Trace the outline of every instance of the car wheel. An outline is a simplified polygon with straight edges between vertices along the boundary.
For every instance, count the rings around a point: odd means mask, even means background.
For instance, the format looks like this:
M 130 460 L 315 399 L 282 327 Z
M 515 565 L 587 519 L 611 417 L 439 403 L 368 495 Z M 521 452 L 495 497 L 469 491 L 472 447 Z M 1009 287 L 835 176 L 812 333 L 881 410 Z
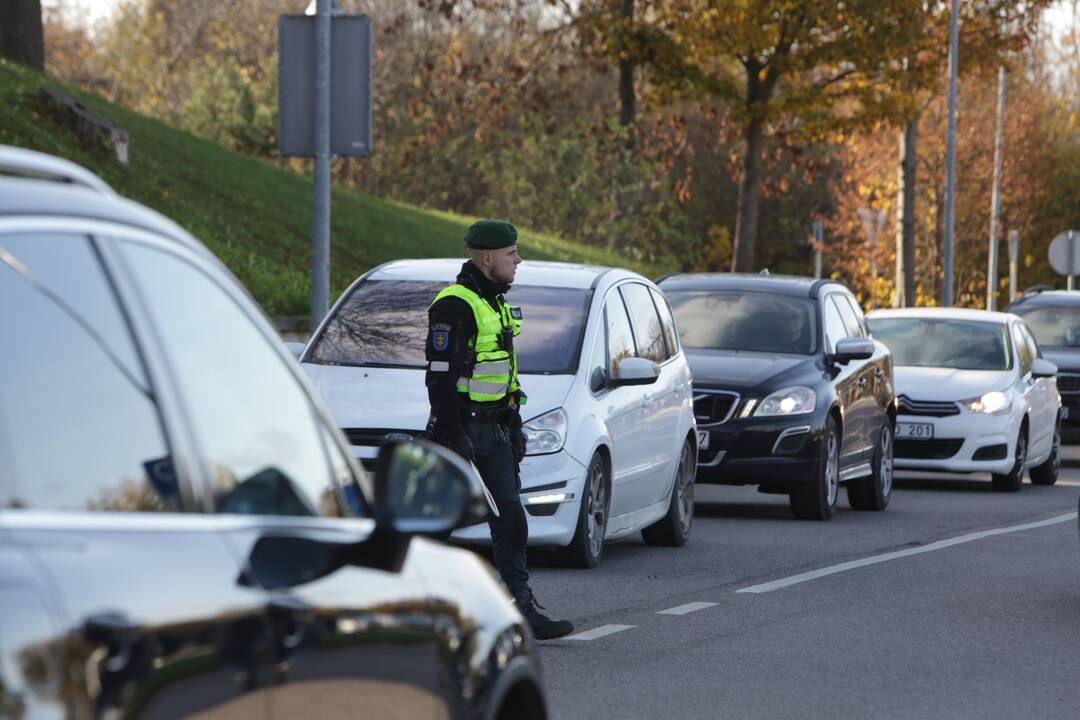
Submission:
M 826 419 L 825 427 L 822 435 L 821 452 L 814 482 L 803 492 L 790 494 L 789 501 L 793 515 L 798 519 L 815 520 L 829 520 L 835 512 L 839 483 L 839 459 L 840 437 L 834 420 L 831 416 Z
M 1057 482 L 1060 465 L 1060 449 L 1062 441 L 1061 419 L 1059 414 L 1056 420 L 1051 453 L 1045 462 L 1029 471 L 1029 476 L 1032 484 L 1047 486 L 1053 485 Z
M 606 466 L 601 456 L 597 454 L 593 456 L 587 471 L 574 538 L 562 552 L 563 558 L 569 566 L 581 568 L 595 568 L 601 559 L 608 518 L 608 486 Z
M 882 511 L 888 506 L 891 495 L 893 476 L 893 435 L 891 426 L 887 423 L 881 428 L 872 463 L 872 474 L 868 477 L 850 481 L 847 485 L 847 492 L 849 504 L 852 509 L 871 511 Z
M 694 507 L 694 481 L 696 473 L 696 456 L 692 444 L 687 439 L 681 450 L 674 480 L 668 511 L 661 520 L 643 529 L 642 534 L 644 540 L 648 545 L 679 547 L 684 546 L 688 539 L 693 519 Z
M 1022 427 L 1016 442 L 1014 466 L 1007 474 L 992 474 L 992 486 L 995 491 L 1006 492 L 1016 492 L 1021 490 L 1027 457 L 1027 429 Z

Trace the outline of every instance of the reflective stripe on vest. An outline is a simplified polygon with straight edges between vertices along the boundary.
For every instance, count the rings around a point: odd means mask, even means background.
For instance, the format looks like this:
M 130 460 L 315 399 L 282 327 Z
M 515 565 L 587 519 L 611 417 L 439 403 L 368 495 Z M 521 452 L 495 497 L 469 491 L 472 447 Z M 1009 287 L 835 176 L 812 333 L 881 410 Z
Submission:
M 520 334 L 521 321 L 512 317 L 509 306 L 501 295 L 497 296 L 498 311 L 474 291 L 456 283 L 442 290 L 436 297 L 432 304 L 445 297 L 456 297 L 466 302 L 472 310 L 477 327 L 477 336 L 470 340 L 469 347 L 473 354 L 472 374 L 458 379 L 457 390 L 476 402 L 492 402 L 504 399 L 509 394 L 518 391 L 516 350 L 513 357 L 500 347 L 500 339 L 504 327 L 511 328 L 514 336 Z

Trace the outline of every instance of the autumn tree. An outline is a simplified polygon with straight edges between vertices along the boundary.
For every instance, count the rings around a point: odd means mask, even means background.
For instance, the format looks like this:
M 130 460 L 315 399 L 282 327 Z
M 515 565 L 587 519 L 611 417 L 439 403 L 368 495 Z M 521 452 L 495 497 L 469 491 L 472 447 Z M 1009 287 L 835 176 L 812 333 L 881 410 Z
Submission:
M 40 70 L 44 69 L 45 55 L 41 0 L 4 0 L 0 5 L 0 56 Z

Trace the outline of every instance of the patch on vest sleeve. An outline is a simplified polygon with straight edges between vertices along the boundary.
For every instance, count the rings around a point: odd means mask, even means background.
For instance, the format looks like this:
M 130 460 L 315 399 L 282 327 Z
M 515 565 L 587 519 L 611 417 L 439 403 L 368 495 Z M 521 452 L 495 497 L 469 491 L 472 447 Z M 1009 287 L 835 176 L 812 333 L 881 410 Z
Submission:
M 512 318 L 520 320 L 523 319 L 522 309 L 519 307 L 511 306 L 510 311 Z
M 442 352 L 446 350 L 449 344 L 449 331 L 445 330 L 434 330 L 431 338 L 432 347 L 435 351 Z

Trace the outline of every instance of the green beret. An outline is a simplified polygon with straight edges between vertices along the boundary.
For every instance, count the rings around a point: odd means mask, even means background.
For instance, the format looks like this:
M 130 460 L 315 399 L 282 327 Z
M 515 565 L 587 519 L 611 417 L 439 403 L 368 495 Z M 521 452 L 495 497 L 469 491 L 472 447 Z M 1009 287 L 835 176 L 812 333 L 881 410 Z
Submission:
M 517 230 L 510 222 L 495 220 L 481 220 L 474 223 L 467 229 L 464 239 L 466 246 L 473 249 L 490 250 L 495 250 L 517 245 Z

